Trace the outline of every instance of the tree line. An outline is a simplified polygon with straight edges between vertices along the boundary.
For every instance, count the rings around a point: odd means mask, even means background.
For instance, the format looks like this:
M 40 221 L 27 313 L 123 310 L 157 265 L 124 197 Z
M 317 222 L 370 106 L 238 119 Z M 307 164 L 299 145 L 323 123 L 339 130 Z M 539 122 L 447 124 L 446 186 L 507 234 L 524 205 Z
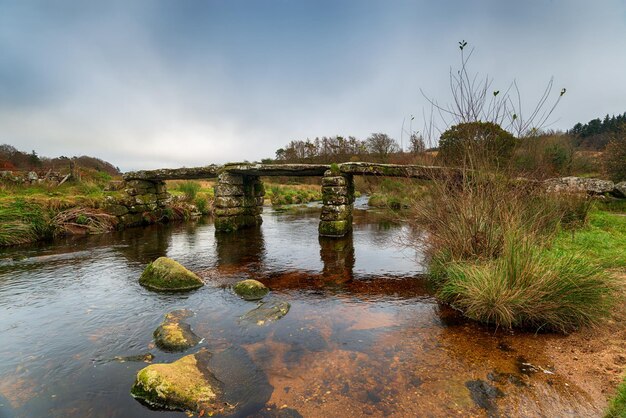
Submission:
M 584 124 L 578 123 L 567 132 L 574 137 L 574 146 L 581 148 L 597 150 L 602 150 L 615 135 L 619 134 L 621 126 L 626 125 L 626 112 L 623 114 L 609 117 L 608 113 L 603 119 L 595 118 Z
M 362 140 L 352 136 L 345 137 L 337 135 L 328 137 L 326 136 L 303 140 L 292 140 L 285 146 L 276 151 L 275 160 L 267 159 L 262 162 L 318 163 L 346 162 L 350 160 L 388 162 L 391 155 L 402 151 L 397 141 L 385 133 L 373 133 L 367 138 Z M 410 136 L 409 153 L 419 153 L 425 150 L 424 142 L 422 137 L 415 133 Z
M 9 171 L 31 171 L 56 170 L 68 168 L 72 160 L 76 166 L 104 172 L 111 175 L 117 175 L 121 173 L 118 168 L 107 162 L 98 158 L 87 156 L 70 157 L 62 156 L 54 158 L 40 157 L 34 149 L 29 153 L 18 150 L 14 146 L 7 144 L 2 144 L 0 147 L 0 170 Z

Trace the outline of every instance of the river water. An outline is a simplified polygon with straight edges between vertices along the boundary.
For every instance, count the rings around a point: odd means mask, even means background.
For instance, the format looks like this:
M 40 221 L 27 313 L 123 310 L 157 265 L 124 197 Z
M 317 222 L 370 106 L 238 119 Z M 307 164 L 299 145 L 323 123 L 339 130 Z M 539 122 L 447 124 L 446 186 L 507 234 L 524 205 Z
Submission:
M 120 357 L 152 352 L 155 362 L 171 362 L 204 346 L 215 355 L 217 371 L 244 376 L 254 370 L 255 380 L 245 380 L 236 388 L 240 401 L 233 416 L 296 417 L 427 416 L 598 416 L 597 404 L 543 357 L 541 335 L 501 332 L 463 320 L 449 308 L 437 303 L 424 277 L 425 265 L 421 252 L 401 244 L 410 233 L 405 226 L 385 223 L 368 210 L 355 210 L 354 233 L 349 237 L 337 240 L 317 238 L 319 212 L 310 208 L 301 212 L 279 212 L 266 208 L 261 228 L 217 235 L 210 220 L 132 229 L 115 233 L 0 250 L 0 417 L 184 417 L 184 412 L 151 410 L 131 397 L 129 391 L 138 370 L 146 366 L 142 361 L 120 361 Z M 205 279 L 206 287 L 184 294 L 153 293 L 137 283 L 146 264 L 160 256 L 172 257 Z M 167 312 L 187 308 L 196 314 L 187 321 L 203 340 L 200 346 L 181 354 L 166 353 L 153 346 L 152 333 Z M 256 278 L 270 287 L 272 299 L 286 301 L 292 306 L 284 318 L 261 326 L 240 319 L 259 303 L 243 301 L 232 292 L 231 285 L 244 278 Z

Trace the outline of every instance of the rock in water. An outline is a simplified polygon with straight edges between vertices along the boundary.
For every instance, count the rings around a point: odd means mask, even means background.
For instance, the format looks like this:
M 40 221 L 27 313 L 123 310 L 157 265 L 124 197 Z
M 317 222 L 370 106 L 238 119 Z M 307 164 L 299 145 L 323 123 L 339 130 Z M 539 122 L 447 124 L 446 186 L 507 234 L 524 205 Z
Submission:
M 290 306 L 288 302 L 280 300 L 273 300 L 265 302 L 261 302 L 259 306 L 243 315 L 240 319 L 243 322 L 255 324 L 261 326 L 278 320 L 285 316 L 289 312 Z
M 204 411 L 208 415 L 225 412 L 225 406 L 218 399 L 222 393 L 221 384 L 208 369 L 208 365 L 211 355 L 208 351 L 204 349 L 195 354 L 188 355 L 170 364 L 153 364 L 139 371 L 131 391 L 132 396 L 151 406 L 168 409 L 176 409 L 186 411 Z
M 140 284 L 152 290 L 163 291 L 183 291 L 196 289 L 203 286 L 202 280 L 195 274 L 174 260 L 164 257 L 160 257 L 146 267 L 139 280 Z
M 256 280 L 252 279 L 248 279 L 239 282 L 234 285 L 234 292 L 244 299 L 249 301 L 256 300 L 260 300 L 269 293 L 269 289 L 262 283 Z
M 152 353 L 148 352 L 146 353 L 137 355 L 125 356 L 117 356 L 112 359 L 115 361 L 117 361 L 121 363 L 128 362 L 142 362 L 151 363 L 152 361 L 155 357 Z
M 163 350 L 171 352 L 183 351 L 197 344 L 201 340 L 191 329 L 190 325 L 182 321 L 194 314 L 190 310 L 177 310 L 169 313 L 165 315 L 165 319 L 153 333 L 156 345 Z

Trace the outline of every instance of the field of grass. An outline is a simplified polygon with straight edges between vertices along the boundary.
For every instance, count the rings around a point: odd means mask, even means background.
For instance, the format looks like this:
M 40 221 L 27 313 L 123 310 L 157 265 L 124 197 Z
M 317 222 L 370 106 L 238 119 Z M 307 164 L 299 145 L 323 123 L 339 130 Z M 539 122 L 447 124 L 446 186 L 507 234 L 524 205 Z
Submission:
M 393 211 L 409 208 L 414 200 L 421 198 L 429 192 L 428 182 L 413 179 L 393 178 L 355 178 L 355 186 L 358 191 L 369 195 L 368 206 L 384 209 L 389 209 Z
M 569 231 L 564 229 L 557 235 L 550 251 L 556 256 L 561 257 L 576 254 L 582 256 L 592 263 L 606 269 L 626 268 L 626 213 L 612 213 L 596 209 L 590 212 L 587 224 L 582 228 Z

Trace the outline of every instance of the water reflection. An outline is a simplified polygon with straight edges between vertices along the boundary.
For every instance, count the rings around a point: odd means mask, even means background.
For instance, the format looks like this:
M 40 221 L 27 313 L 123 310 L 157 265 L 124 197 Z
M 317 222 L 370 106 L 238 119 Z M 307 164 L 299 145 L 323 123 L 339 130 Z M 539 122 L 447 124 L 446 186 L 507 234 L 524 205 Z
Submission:
M 265 255 L 265 246 L 262 225 L 232 232 L 225 232 L 215 231 L 215 243 L 217 260 L 217 264 L 221 267 L 227 268 L 234 266 L 249 267 L 254 266 L 258 268 L 264 263 Z
M 323 264 L 322 275 L 327 282 L 331 282 L 336 284 L 348 282 L 354 278 L 355 252 L 353 238 L 351 233 L 346 236 L 341 238 L 319 237 L 320 251 L 320 256 Z
M 407 228 L 401 225 L 381 226 L 371 213 L 355 213 L 354 234 L 342 239 L 322 239 L 317 236 L 319 213 L 290 214 L 267 211 L 262 227 L 226 234 L 216 233 L 210 221 L 131 229 L 117 233 L 0 251 L 0 417 L 185 417 L 180 412 L 150 410 L 129 396 L 129 390 L 142 363 L 106 361 L 117 357 L 152 352 L 156 362 L 173 362 L 183 355 L 164 352 L 153 346 L 152 333 L 167 312 L 186 308 L 196 313 L 188 322 L 219 365 L 234 376 L 246 369 L 259 370 L 257 382 L 263 382 L 262 398 L 247 392 L 241 395 L 249 409 L 239 415 L 250 416 L 488 416 L 488 411 L 479 407 L 469 388 L 497 387 L 507 396 L 491 400 L 495 412 L 505 416 L 593 416 L 599 413 L 565 376 L 540 373 L 521 377 L 516 365 L 521 354 L 527 362 L 549 369 L 542 352 L 544 340 L 533 335 L 497 333 L 461 319 L 447 306 L 438 304 L 420 274 L 425 267 L 418 262 L 421 254 L 407 250 L 398 241 Z M 204 277 L 207 286 L 184 294 L 160 294 L 148 291 L 136 283 L 145 265 L 159 256 L 170 256 Z M 266 325 L 242 324 L 241 317 L 256 307 L 256 303 L 242 300 L 227 286 L 244 277 L 255 277 L 270 286 L 272 297 L 290 304 L 288 314 Z M 26 254 L 25 260 L 13 261 L 14 254 Z

